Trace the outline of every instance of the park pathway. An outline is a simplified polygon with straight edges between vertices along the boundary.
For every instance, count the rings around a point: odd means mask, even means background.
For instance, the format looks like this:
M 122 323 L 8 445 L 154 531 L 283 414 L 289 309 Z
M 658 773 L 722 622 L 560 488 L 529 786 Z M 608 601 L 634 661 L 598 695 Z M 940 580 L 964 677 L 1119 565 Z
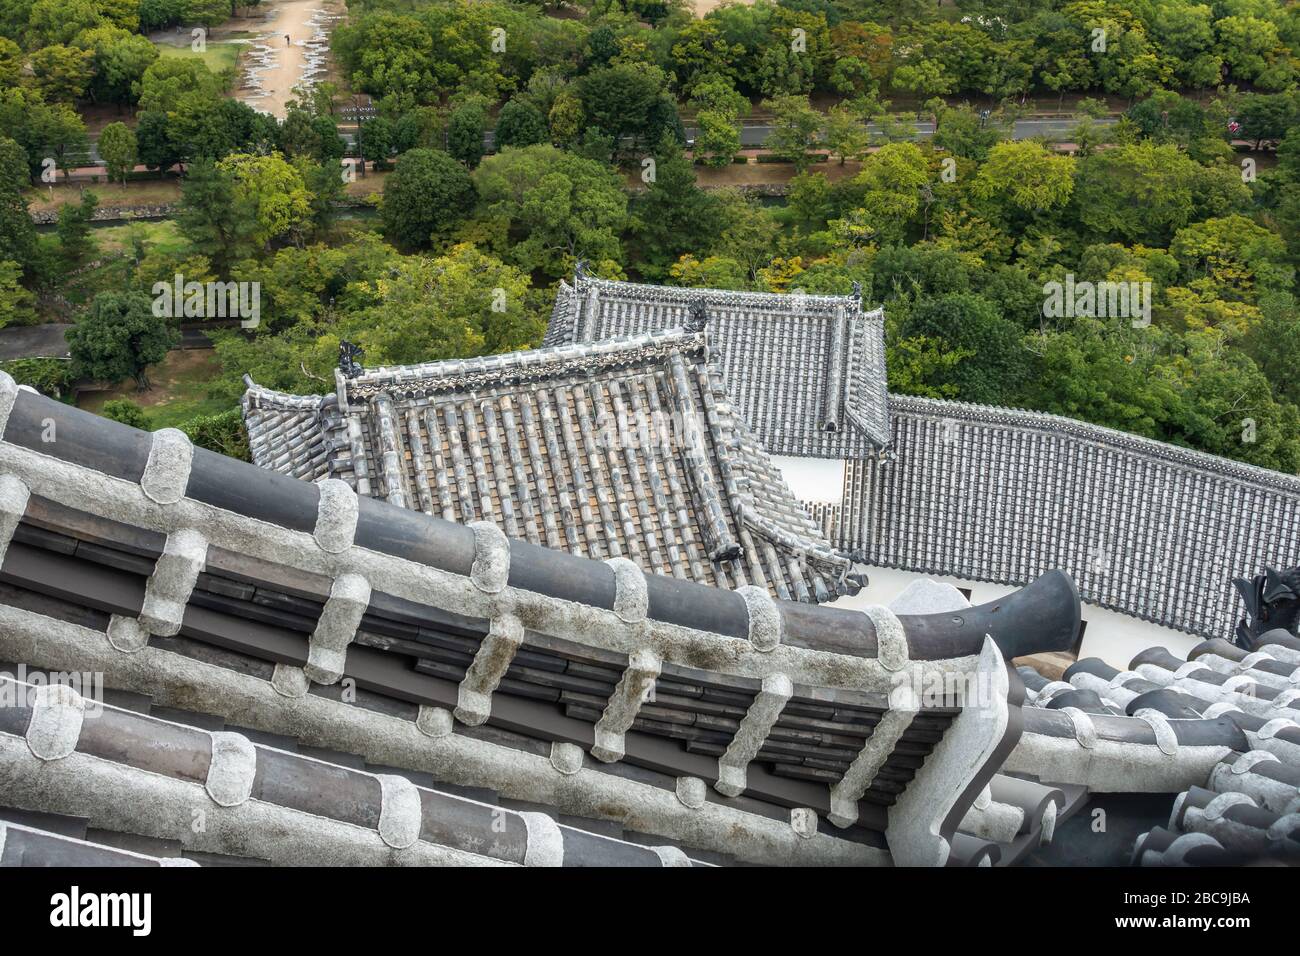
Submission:
M 342 5 L 335 0 L 275 0 L 271 6 L 272 13 L 262 33 L 242 59 L 236 98 L 279 119 L 284 118 L 295 87 L 301 85 L 311 86 L 326 76 L 330 33 L 335 23 L 342 19 Z

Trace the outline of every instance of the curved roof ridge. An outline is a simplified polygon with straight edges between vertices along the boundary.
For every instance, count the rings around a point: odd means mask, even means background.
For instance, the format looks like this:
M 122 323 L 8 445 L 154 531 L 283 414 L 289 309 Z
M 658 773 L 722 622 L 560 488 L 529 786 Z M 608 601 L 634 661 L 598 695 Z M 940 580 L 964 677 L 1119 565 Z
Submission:
M 566 284 L 565 288 L 579 288 L 594 285 L 604 291 L 613 291 L 617 297 L 619 291 L 625 298 L 652 298 L 679 297 L 686 300 L 694 298 L 719 299 L 732 299 L 738 304 L 760 304 L 770 306 L 777 303 L 792 301 L 832 308 L 848 301 L 857 301 L 857 296 L 853 293 L 837 295 L 833 294 L 797 292 L 767 292 L 744 290 L 731 290 L 703 287 L 681 286 L 667 286 L 587 276 L 576 281 L 576 286 L 570 287 Z M 874 312 L 884 312 L 879 306 Z
M 716 362 L 707 361 L 708 386 L 712 399 L 708 413 L 719 417 L 715 444 L 720 466 L 725 470 L 723 486 L 737 520 L 772 544 L 792 553 L 800 563 L 828 578 L 829 594 L 817 600 L 832 599 L 855 590 L 849 578 L 853 560 L 847 555 L 836 550 L 798 500 L 769 455 L 738 413 L 727 392 L 724 371 Z M 759 496 L 758 489 L 771 489 L 775 494 Z M 781 510 L 779 503 L 782 496 L 791 506 Z
M 573 343 L 463 358 L 456 358 L 409 365 L 388 365 L 369 368 L 348 381 L 349 390 L 358 389 L 372 390 L 386 384 L 408 387 L 427 384 L 431 380 L 484 372 L 496 374 L 508 369 L 517 368 L 539 373 L 565 369 L 565 364 L 574 360 L 596 361 L 602 364 L 616 364 L 621 360 L 647 357 L 646 349 L 658 349 L 666 353 L 704 348 L 706 344 L 703 334 L 678 328 L 614 337 L 594 343 Z
M 274 409 L 295 410 L 318 409 L 323 402 L 334 394 L 333 392 L 315 395 L 305 395 L 282 392 L 256 383 L 249 374 L 244 374 L 243 379 L 246 388 L 242 400 L 247 409 L 250 402 L 255 402 L 257 407 L 269 407 Z

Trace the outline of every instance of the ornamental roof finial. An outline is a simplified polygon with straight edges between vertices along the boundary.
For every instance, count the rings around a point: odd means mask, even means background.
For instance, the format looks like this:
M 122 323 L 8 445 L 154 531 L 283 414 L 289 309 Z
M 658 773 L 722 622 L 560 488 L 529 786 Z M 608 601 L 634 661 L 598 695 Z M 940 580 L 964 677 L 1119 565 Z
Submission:
M 701 332 L 706 328 L 708 317 L 705 303 L 703 299 L 693 299 L 688 306 L 689 314 L 685 326 L 688 331 L 695 332 Z
M 346 340 L 341 340 L 339 346 L 339 358 L 338 367 L 346 378 L 350 379 L 358 377 L 365 370 L 358 360 L 364 353 L 364 349 Z

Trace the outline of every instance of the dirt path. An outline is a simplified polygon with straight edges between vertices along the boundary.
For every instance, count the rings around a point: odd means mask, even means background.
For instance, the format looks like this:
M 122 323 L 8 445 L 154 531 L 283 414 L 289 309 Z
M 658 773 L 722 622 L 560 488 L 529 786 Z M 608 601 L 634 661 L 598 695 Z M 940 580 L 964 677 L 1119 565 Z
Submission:
M 336 0 L 279 0 L 270 6 L 270 15 L 253 27 L 261 32 L 243 58 L 236 98 L 283 120 L 296 85 L 313 83 L 325 77 L 328 69 L 328 36 L 334 24 L 342 15 L 342 5 Z

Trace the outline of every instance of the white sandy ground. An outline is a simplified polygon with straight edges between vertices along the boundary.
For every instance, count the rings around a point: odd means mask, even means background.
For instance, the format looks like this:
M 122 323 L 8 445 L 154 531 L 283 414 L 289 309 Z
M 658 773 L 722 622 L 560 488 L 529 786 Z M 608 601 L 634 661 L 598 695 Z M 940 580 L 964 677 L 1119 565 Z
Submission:
M 693 5 L 694 10 L 697 17 L 703 17 L 713 10 L 722 5 L 723 0 L 694 0 Z M 747 5 L 752 4 L 754 0 L 732 0 L 732 2 Z
M 239 88 L 235 97 L 282 120 L 286 115 L 288 101 L 294 98 L 293 89 L 299 83 L 307 63 L 307 52 L 303 45 L 312 35 L 315 28 L 308 23 L 316 9 L 324 9 L 328 12 L 338 12 L 335 8 L 340 5 L 324 0 L 272 0 L 270 6 L 274 14 L 272 18 L 261 22 L 257 28 L 270 37 L 268 43 L 275 52 L 275 65 L 261 74 L 262 88 L 267 95 L 257 95 L 257 91 Z M 283 39 L 287 32 L 291 42 L 287 47 Z

